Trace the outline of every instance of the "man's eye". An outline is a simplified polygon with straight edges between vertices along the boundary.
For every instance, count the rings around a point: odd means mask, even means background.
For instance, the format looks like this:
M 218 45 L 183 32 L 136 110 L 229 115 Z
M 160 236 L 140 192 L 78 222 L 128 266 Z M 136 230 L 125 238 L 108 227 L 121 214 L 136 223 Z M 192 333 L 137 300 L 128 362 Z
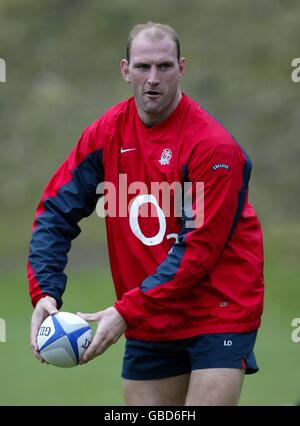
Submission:
M 148 69 L 148 65 L 144 64 L 140 64 L 136 67 L 139 69 L 143 69 L 142 70 Z
M 169 64 L 160 64 L 159 67 L 159 69 L 164 70 L 168 69 L 172 66 Z

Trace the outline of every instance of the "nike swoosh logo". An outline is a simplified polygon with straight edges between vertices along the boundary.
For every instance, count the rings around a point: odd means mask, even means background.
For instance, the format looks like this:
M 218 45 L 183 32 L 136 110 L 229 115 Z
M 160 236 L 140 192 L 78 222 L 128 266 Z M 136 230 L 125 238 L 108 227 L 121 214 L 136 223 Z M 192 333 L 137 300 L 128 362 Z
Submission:
M 131 148 L 125 149 L 121 148 L 120 150 L 121 154 L 127 152 L 132 151 L 137 149 L 135 148 Z

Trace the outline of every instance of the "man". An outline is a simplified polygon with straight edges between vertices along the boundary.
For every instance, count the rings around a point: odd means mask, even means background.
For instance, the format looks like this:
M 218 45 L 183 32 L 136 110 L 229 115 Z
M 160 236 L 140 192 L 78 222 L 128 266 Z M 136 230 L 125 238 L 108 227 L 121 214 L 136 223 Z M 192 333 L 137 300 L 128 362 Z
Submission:
M 31 344 L 36 357 L 42 361 L 37 348 L 36 337 L 41 321 L 50 314 L 55 314 L 62 304 L 61 299 L 67 280 L 63 273 L 71 240 L 79 234 L 78 220 L 95 210 L 99 182 L 107 182 L 116 189 L 116 214 L 106 215 L 108 244 L 112 273 L 117 296 L 114 306 L 93 314 L 80 314 L 85 320 L 98 322 L 97 331 L 81 362 L 85 363 L 101 354 L 125 332 L 126 344 L 122 375 L 125 403 L 130 405 L 234 405 L 238 403 L 244 375 L 258 371 L 253 350 L 263 308 L 263 254 L 261 229 L 258 219 L 247 198 L 251 166 L 249 158 L 228 132 L 193 100 L 181 92 L 179 84 L 185 72 L 186 60 L 180 56 L 180 47 L 177 35 L 171 27 L 150 22 L 133 28 L 128 39 L 127 58 L 121 61 L 121 74 L 132 89 L 133 97 L 113 107 L 85 130 L 72 152 L 49 182 L 36 213 L 28 265 L 31 300 L 35 308 L 32 318 Z M 194 184 L 203 182 L 204 187 L 204 209 L 203 220 L 191 222 L 184 205 L 181 217 L 164 213 L 161 200 L 150 192 L 154 182 L 172 184 L 192 183 L 192 188 L 187 191 L 192 198 L 194 220 L 200 203 Z M 125 207 L 128 214 L 119 214 L 124 207 L 124 178 L 128 197 Z M 145 205 L 151 206 L 156 214 L 140 214 Z M 143 184 L 146 191 L 131 191 L 136 183 Z

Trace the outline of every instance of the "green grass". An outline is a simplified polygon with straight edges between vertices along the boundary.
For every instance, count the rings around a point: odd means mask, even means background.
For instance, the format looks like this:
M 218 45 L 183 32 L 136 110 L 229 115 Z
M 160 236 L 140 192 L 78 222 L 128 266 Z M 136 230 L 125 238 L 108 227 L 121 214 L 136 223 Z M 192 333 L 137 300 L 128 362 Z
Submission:
M 299 365 L 300 344 L 293 343 L 291 339 L 291 331 L 292 333 L 291 321 L 294 315 L 286 311 L 278 304 L 270 303 L 270 306 L 266 305 L 263 320 L 263 324 L 260 330 L 257 341 L 255 351 L 256 356 L 260 369 L 259 374 L 245 377 L 244 387 L 240 401 L 240 405 L 279 405 L 294 404 L 300 401 L 300 391 L 299 386 L 300 378 Z
M 293 342 L 291 338 L 292 328 L 291 323 L 293 318 L 300 317 L 299 304 L 299 279 L 300 229 L 299 225 L 287 225 L 272 230 L 268 229 L 265 232 L 265 281 L 266 285 L 265 302 L 262 325 L 259 332 L 255 352 L 261 370 L 258 374 L 246 377 L 243 391 L 240 403 L 247 405 L 274 405 L 293 404 L 300 401 L 300 372 L 299 367 L 300 345 Z
M 0 405 L 123 405 L 120 375 L 124 340 L 122 339 L 101 356 L 86 365 L 69 369 L 61 369 L 39 363 L 32 355 L 29 344 L 29 328 L 32 309 L 29 302 L 25 277 L 19 273 L 11 273 L 1 277 L 1 304 L 0 317 L 6 319 L 7 329 L 7 343 L 0 343 Z M 297 259 L 298 242 L 300 235 L 299 228 L 293 227 L 266 232 L 266 290 L 265 307 L 262 326 L 259 332 L 255 353 L 261 370 L 258 374 L 246 377 L 240 405 L 275 405 L 292 404 L 300 401 L 300 372 L 299 367 L 300 344 L 293 343 L 291 339 L 291 320 L 300 316 L 299 306 L 297 272 L 298 268 Z M 63 310 L 72 311 L 93 312 L 104 308 L 112 304 L 115 298 L 109 271 L 97 269 L 73 269 L 69 274 L 69 283 L 65 294 Z

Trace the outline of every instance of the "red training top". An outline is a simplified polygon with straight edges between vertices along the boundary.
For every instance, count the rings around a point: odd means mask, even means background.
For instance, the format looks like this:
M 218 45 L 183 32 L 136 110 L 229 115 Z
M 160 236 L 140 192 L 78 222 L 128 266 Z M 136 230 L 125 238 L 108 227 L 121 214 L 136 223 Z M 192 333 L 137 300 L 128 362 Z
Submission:
M 107 213 L 106 219 L 108 244 L 112 274 L 117 296 L 115 307 L 127 323 L 126 337 L 152 341 L 181 339 L 204 333 L 247 332 L 259 328 L 263 305 L 263 247 L 260 223 L 248 200 L 248 186 L 251 170 L 251 160 L 226 129 L 190 98 L 184 95 L 177 107 L 167 119 L 148 129 L 138 115 L 134 98 L 122 102 L 109 110 L 85 130 L 70 155 L 48 183 L 36 213 L 28 263 L 28 275 L 33 306 L 42 297 L 48 294 L 56 298 L 60 307 L 67 279 L 63 273 L 72 239 L 79 234 L 78 220 L 94 211 L 101 189 L 97 184 L 104 182 Z M 192 215 L 190 205 L 194 210 L 194 221 Z

